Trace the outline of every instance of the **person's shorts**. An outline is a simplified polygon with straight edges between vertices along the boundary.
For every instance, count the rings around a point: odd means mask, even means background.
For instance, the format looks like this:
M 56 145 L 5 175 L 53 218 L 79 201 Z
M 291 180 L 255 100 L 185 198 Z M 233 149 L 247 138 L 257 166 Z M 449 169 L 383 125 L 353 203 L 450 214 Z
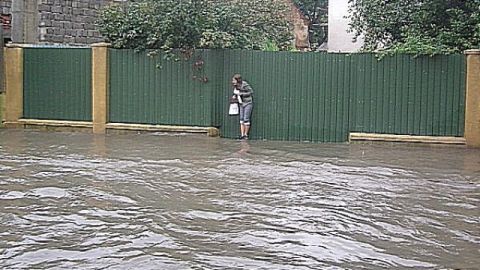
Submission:
M 245 104 L 239 104 L 240 109 L 239 113 L 240 117 L 240 123 L 246 125 L 250 125 L 251 116 L 253 108 L 253 103 L 249 102 L 251 103 Z

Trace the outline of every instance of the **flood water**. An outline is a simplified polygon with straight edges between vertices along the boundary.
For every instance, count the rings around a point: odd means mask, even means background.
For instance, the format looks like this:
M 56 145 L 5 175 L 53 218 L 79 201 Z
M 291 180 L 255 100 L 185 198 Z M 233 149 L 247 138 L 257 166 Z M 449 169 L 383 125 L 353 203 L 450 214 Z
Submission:
M 83 133 L 55 133 L 26 130 L 0 130 L 0 268 L 5 269 L 426 269 L 478 269 L 480 265 L 480 151 L 458 146 L 377 143 L 373 144 L 322 144 L 257 141 L 243 142 L 197 135 L 135 134 L 97 136 Z

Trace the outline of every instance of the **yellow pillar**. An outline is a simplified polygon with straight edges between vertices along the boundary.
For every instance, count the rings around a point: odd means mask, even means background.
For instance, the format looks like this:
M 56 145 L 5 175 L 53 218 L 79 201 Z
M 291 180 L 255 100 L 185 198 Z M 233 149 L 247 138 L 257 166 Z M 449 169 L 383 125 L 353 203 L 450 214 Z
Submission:
M 5 95 L 2 91 L 2 93 L 0 93 L 0 127 L 3 127 L 4 116 L 5 112 L 5 106 L 4 108 L 5 100 Z
M 465 53 L 467 57 L 466 99 L 465 129 L 465 136 L 466 142 L 468 146 L 476 147 L 480 147 L 480 50 L 467 50 Z
M 108 121 L 108 54 L 108 43 L 91 44 L 92 50 L 92 107 L 93 133 L 100 134 L 104 134 L 106 131 L 106 124 Z
M 9 45 L 4 49 L 5 77 L 5 87 L 6 91 L 5 106 L 5 127 L 16 127 L 20 126 L 18 121 L 23 115 L 23 49 L 14 45 Z

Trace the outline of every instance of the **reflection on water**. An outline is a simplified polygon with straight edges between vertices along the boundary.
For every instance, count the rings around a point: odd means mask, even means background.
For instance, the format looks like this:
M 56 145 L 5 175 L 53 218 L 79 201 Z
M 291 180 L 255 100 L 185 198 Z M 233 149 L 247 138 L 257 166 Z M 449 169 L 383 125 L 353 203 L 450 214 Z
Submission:
M 208 138 L 202 136 L 157 134 L 96 136 L 85 134 L 0 130 L 0 266 L 6 269 L 33 268 L 130 269 L 368 269 L 394 268 L 431 269 L 445 268 L 476 269 L 480 264 L 479 202 L 480 166 L 480 151 L 457 146 L 431 146 L 404 144 L 308 144 L 277 142 L 238 141 Z

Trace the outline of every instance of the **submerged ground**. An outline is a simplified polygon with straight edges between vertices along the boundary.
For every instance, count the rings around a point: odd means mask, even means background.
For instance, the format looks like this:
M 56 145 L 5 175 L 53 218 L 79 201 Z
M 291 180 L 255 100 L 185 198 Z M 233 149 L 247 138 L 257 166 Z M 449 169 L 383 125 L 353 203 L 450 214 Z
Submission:
M 407 144 L 317 144 L 257 141 L 244 142 L 180 134 L 138 134 L 98 136 L 79 133 L 54 133 L 25 130 L 0 130 L 0 267 L 6 269 L 56 268 L 107 269 L 288 269 L 365 269 L 398 268 L 404 269 L 475 268 L 480 265 L 479 205 L 480 201 L 480 151 L 459 146 Z

